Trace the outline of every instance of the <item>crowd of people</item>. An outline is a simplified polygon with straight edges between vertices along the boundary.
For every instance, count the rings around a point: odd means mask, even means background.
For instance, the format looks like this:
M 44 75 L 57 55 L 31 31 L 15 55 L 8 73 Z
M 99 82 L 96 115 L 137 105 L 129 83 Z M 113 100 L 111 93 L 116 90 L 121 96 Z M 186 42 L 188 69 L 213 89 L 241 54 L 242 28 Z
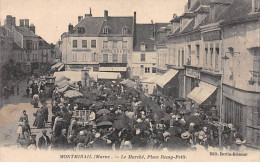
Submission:
M 45 128 L 48 121 L 51 120 L 51 137 L 47 136 L 47 130 L 43 130 L 37 144 L 35 136 L 27 137 L 26 147 L 33 148 L 59 150 L 90 150 L 94 149 L 109 150 L 197 150 L 201 149 L 206 150 L 224 149 L 237 150 L 243 150 L 245 141 L 238 131 L 230 124 L 225 125 L 221 128 L 212 123 L 212 114 L 200 109 L 193 109 L 192 111 L 186 108 L 187 105 L 185 99 L 171 99 L 164 97 L 155 95 L 150 97 L 145 96 L 143 93 L 121 84 L 120 81 L 107 81 L 105 82 L 92 82 L 89 87 L 81 87 L 80 92 L 84 95 L 80 97 L 65 97 L 63 92 L 58 92 L 58 87 L 53 91 L 52 100 L 53 105 L 51 111 L 52 115 L 51 119 L 48 119 L 48 109 L 45 102 L 46 98 L 42 96 L 36 100 L 44 103 L 42 107 L 38 108 L 35 114 L 35 120 L 33 126 L 37 128 Z M 20 119 L 23 126 L 28 120 L 26 110 Z M 45 88 L 38 87 L 40 93 L 45 91 Z M 19 130 L 20 134 L 25 137 L 24 131 Z M 33 92 L 33 99 L 35 102 L 35 95 L 39 94 Z M 82 117 L 81 112 L 85 112 Z

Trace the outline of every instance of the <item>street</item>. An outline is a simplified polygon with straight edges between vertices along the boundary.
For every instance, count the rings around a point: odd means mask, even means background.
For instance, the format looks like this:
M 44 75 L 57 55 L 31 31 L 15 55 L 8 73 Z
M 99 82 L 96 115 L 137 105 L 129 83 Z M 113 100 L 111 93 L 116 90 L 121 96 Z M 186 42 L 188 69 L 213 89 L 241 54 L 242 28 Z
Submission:
M 22 114 L 23 110 L 26 110 L 27 114 L 28 114 L 29 122 L 31 128 L 32 134 L 37 134 L 36 139 L 38 139 L 41 135 L 41 130 L 43 129 L 36 129 L 33 127 L 33 123 L 35 118 L 32 114 L 36 112 L 37 108 L 33 108 L 33 105 L 31 105 L 31 98 L 26 98 L 26 94 L 25 90 L 27 86 L 27 80 L 25 79 L 20 82 L 20 95 L 15 94 L 14 96 L 10 96 L 9 98 L 4 100 L 4 105 L 2 109 L 0 111 L 0 133 L 1 131 L 0 138 L 0 147 L 4 147 L 16 145 L 17 143 L 17 139 L 18 135 L 17 133 L 18 123 L 19 119 Z M 51 106 L 50 101 L 47 101 L 47 106 L 50 112 Z M 49 132 L 50 128 L 45 128 L 49 131 L 47 133 L 49 136 Z M 51 117 L 51 113 L 49 113 L 49 121 Z

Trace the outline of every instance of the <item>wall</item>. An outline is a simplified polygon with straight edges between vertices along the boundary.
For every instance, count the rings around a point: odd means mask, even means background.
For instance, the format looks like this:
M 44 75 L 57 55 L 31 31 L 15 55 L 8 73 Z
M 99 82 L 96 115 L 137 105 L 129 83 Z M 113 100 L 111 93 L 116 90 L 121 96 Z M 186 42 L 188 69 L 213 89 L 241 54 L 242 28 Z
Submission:
M 154 73 L 152 73 L 152 68 L 156 68 L 156 53 L 155 51 L 149 52 L 145 52 L 137 51 L 132 53 L 132 76 L 137 76 L 141 79 L 142 79 L 157 75 L 156 74 L 156 72 Z M 141 61 L 141 54 L 145 53 L 145 61 Z M 149 73 L 145 73 L 145 68 L 150 68 L 150 72 Z M 143 65 L 143 69 L 140 68 L 142 68 L 141 65 Z
M 223 50 L 230 59 L 223 61 L 224 65 L 224 83 L 230 86 L 241 89 L 249 91 L 260 92 L 260 88 L 257 82 L 253 85 L 249 85 L 249 81 L 252 76 L 253 75 L 249 72 L 253 70 L 253 62 L 254 56 L 249 48 L 251 47 L 253 43 L 258 43 L 258 48 L 259 46 L 260 37 L 259 20 L 257 21 L 238 24 L 235 24 L 231 26 L 224 27 L 223 32 L 223 38 L 224 36 L 223 45 Z M 234 53 L 234 57 L 230 54 L 228 48 L 233 46 L 235 52 L 240 52 L 238 53 Z M 232 77 L 232 71 L 233 73 L 233 79 L 229 77 Z

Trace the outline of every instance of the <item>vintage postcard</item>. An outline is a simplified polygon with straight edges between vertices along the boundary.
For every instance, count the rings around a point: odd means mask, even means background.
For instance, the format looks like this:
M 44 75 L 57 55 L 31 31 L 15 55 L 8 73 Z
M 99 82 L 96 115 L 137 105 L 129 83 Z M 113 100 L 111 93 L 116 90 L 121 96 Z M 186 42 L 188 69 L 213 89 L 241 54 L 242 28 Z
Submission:
M 95 162 L 214 162 L 253 162 L 260 162 L 260 12 L 260 0 L 57 0 L 0 0 L 0 162 L 7 162 Z

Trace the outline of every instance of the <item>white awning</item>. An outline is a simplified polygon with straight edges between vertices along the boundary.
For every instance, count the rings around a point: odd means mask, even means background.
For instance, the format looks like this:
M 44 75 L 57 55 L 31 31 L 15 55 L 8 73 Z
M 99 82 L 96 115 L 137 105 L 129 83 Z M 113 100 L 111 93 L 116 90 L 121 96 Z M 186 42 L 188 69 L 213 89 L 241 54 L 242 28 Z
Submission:
M 156 80 L 156 84 L 161 87 L 163 88 L 172 78 L 176 76 L 179 71 L 178 70 L 170 69 L 168 72 L 161 76 L 160 77 L 160 78 Z
M 58 68 L 62 65 L 65 65 L 61 62 L 59 62 L 57 63 L 52 66 L 51 65 L 51 70 Z
M 59 66 L 58 71 L 61 71 L 64 67 L 66 65 L 62 64 L 63 65 Z
M 53 76 L 57 78 L 56 79 L 55 81 L 57 81 L 63 77 L 65 77 L 69 79 L 70 79 L 71 82 L 76 82 L 81 81 L 81 72 L 79 71 L 63 71 L 59 72 L 55 72 Z
M 101 67 L 100 66 L 99 71 L 103 72 L 101 71 L 118 71 L 116 72 L 125 71 L 127 70 L 127 67 Z
M 157 80 L 159 80 L 161 76 L 159 75 L 154 75 L 156 76 L 152 76 L 146 79 L 141 80 L 142 83 L 148 83 L 155 84 Z
M 93 80 L 104 79 L 108 79 L 115 80 L 121 78 L 121 74 L 117 72 L 89 72 L 89 76 L 93 78 L 95 79 Z
M 207 83 L 201 81 L 199 84 L 199 87 L 194 88 L 188 95 L 187 97 L 193 100 L 197 103 L 199 104 L 203 103 L 206 99 L 212 95 L 212 94 L 217 88 L 217 87 Z

